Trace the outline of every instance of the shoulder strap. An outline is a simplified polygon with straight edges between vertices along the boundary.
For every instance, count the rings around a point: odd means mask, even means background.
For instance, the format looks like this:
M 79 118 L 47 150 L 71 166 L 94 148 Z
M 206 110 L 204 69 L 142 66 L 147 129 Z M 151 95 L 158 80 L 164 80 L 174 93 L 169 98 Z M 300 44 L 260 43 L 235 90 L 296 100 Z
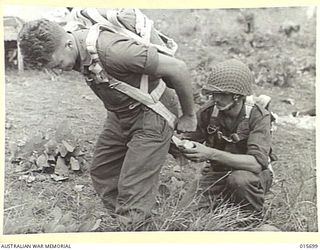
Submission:
M 255 104 L 254 98 L 252 94 L 251 96 L 247 96 L 245 102 L 245 111 L 246 113 L 245 118 L 249 119 L 252 109 Z

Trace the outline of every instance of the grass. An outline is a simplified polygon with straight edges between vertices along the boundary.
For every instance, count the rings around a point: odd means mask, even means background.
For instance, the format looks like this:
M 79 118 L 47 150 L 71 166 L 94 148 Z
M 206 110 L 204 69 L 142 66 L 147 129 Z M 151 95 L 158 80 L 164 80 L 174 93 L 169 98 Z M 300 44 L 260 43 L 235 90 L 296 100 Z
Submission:
M 287 231 L 318 231 L 317 220 L 317 213 L 316 190 L 315 184 L 316 182 L 315 169 L 313 168 L 313 164 L 311 160 L 305 161 L 301 156 L 299 164 L 295 170 L 294 176 L 285 176 L 285 178 L 277 178 L 267 201 L 267 209 L 265 217 L 275 221 L 275 224 L 280 226 Z M 277 167 L 283 167 L 286 165 L 281 165 Z
M 299 180 L 276 178 L 270 193 L 268 194 L 265 206 L 265 213 L 263 217 L 259 218 L 241 209 L 241 205 L 236 205 L 220 198 L 210 201 L 208 208 L 199 206 L 201 195 L 196 195 L 196 182 L 191 180 L 189 174 L 181 174 L 179 180 L 173 177 L 170 179 L 162 178 L 157 199 L 157 205 L 153 211 L 153 215 L 146 220 L 129 225 L 122 224 L 120 220 L 110 215 L 103 207 L 99 199 L 93 191 L 88 180 L 84 190 L 80 192 L 73 189 L 76 183 L 84 183 L 78 179 L 83 180 L 89 178 L 87 171 L 80 176 L 73 176 L 79 180 L 55 183 L 49 180 L 30 184 L 13 178 L 11 184 L 7 185 L 6 191 L 8 196 L 12 193 L 25 194 L 16 198 L 22 199 L 18 201 L 11 200 L 11 204 L 20 204 L 4 208 L 5 218 L 3 231 L 7 234 L 61 232 L 82 232 L 97 231 L 101 232 L 122 231 L 251 231 L 258 230 L 259 226 L 265 223 L 275 225 L 283 231 L 317 231 L 317 223 L 314 218 L 317 212 L 316 208 L 315 195 L 312 199 L 310 184 L 314 181 L 313 171 L 308 172 L 308 165 L 304 164 L 305 170 L 304 175 L 297 173 Z M 171 158 L 167 164 L 168 168 L 164 168 L 163 176 L 168 176 L 175 163 Z M 193 169 L 202 167 L 198 165 L 189 165 L 188 167 Z

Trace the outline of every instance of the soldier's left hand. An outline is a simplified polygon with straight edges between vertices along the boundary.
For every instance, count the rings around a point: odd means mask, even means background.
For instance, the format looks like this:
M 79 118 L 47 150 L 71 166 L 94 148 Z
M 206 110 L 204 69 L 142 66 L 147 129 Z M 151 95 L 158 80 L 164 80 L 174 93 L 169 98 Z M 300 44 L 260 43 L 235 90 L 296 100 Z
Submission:
M 213 148 L 208 147 L 202 144 L 197 142 L 192 142 L 194 143 L 194 147 L 193 148 L 183 149 L 181 150 L 185 157 L 191 160 L 191 161 L 200 162 L 206 161 L 211 159 L 211 157 L 213 154 L 215 149 Z
M 180 132 L 192 132 L 196 131 L 197 125 L 197 119 L 196 115 L 192 115 L 188 116 L 189 115 L 184 115 L 180 117 L 177 124 L 177 131 Z

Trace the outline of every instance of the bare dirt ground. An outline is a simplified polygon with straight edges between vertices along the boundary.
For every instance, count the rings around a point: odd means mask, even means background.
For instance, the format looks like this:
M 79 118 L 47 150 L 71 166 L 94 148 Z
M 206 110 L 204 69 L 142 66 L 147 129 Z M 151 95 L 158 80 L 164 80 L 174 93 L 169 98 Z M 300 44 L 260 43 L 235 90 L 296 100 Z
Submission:
M 281 117 L 273 137 L 273 148 L 279 160 L 273 164 L 276 176 L 271 192 L 267 195 L 265 220 L 284 231 L 317 231 L 315 136 L 314 119 L 295 120 L 289 116 L 292 111 L 308 109 L 315 105 L 315 16 L 308 19 L 305 8 L 292 8 L 288 9 L 260 9 L 240 13 L 239 10 L 173 10 L 167 11 L 145 10 L 146 14 L 154 19 L 157 27 L 174 38 L 180 46 L 177 57 L 185 60 L 191 71 L 195 92 L 200 88 L 209 71 L 211 65 L 222 60 L 234 57 L 241 59 L 254 71 L 257 82 L 255 89 L 256 94 L 266 94 L 272 97 L 271 109 Z M 67 73 L 53 80 L 44 72 L 29 70 L 19 74 L 15 69 L 6 68 L 5 84 L 6 90 L 5 180 L 4 205 L 4 234 L 55 232 L 103 231 L 120 231 L 118 223 L 111 219 L 104 209 L 93 189 L 88 171 L 95 143 L 107 114 L 102 104 L 76 72 Z M 77 155 L 80 165 L 80 171 L 69 171 L 69 179 L 62 181 L 52 180 L 50 173 L 31 171 L 19 162 L 19 158 L 30 157 L 33 151 L 43 150 L 43 144 L 53 138 L 64 139 L 73 144 L 82 153 Z M 168 160 L 162 171 L 161 181 L 171 187 L 185 189 L 199 170 L 197 165 L 180 166 L 168 155 Z M 289 35 L 280 30 L 282 25 L 288 27 L 294 24 L 300 25 L 299 31 L 293 31 Z M 246 17 L 253 15 L 253 31 L 246 34 L 247 24 Z

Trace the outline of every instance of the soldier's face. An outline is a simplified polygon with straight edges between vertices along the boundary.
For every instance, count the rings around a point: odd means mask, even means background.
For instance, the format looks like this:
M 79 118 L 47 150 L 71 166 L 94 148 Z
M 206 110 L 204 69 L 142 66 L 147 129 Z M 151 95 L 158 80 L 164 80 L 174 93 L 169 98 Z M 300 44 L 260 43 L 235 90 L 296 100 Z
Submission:
M 232 103 L 233 103 L 234 99 L 233 98 L 233 94 L 229 93 L 213 93 L 212 96 L 212 98 L 216 106 L 219 110 L 223 110 Z
M 65 41 L 67 42 L 61 44 L 54 52 L 48 65 L 46 66 L 49 68 L 56 69 L 60 69 L 64 71 L 71 71 L 73 68 L 75 64 L 77 56 L 75 45 L 72 44 L 72 41 Z

